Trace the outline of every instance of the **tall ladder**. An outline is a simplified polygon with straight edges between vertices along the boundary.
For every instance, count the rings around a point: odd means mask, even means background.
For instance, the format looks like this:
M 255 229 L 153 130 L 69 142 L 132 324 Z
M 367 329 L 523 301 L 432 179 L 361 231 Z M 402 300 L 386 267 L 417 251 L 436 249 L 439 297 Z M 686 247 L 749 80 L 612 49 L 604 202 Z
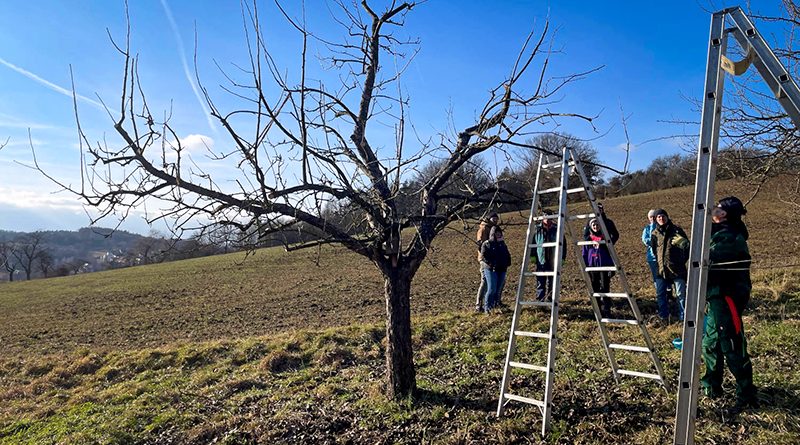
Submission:
M 680 368 L 674 445 L 694 445 L 694 436 L 699 387 L 699 370 L 703 321 L 709 261 L 711 222 L 711 212 L 714 201 L 716 172 L 715 160 L 717 155 L 722 111 L 722 98 L 724 86 L 724 71 L 732 75 L 742 75 L 752 63 L 795 125 L 800 128 L 800 89 L 747 16 L 738 6 L 713 13 L 711 21 L 707 67 L 697 161 L 697 172 L 693 205 L 692 234 L 687 285 L 686 307 Z M 733 36 L 746 55 L 744 60 L 735 63 L 726 57 L 728 34 Z M 734 26 L 725 29 L 725 17 L 730 17 Z
M 600 214 L 592 188 L 580 162 L 571 148 L 564 147 L 561 161 L 548 164 L 543 154 L 539 159 L 527 232 L 525 249 L 510 332 L 500 391 L 497 413 L 500 417 L 510 400 L 537 406 L 542 414 L 542 435 L 547 434 L 551 417 L 557 336 L 558 317 L 565 236 L 565 231 L 568 233 L 587 287 L 592 308 L 600 330 L 604 350 L 611 366 L 614 379 L 618 382 L 620 376 L 633 376 L 656 380 L 669 392 L 669 386 L 664 376 L 663 369 L 634 298 L 631 293 L 625 274 L 618 257 L 603 218 L 598 218 L 604 240 L 615 266 L 601 267 L 587 267 L 580 248 L 593 242 L 576 239 L 568 221 L 591 219 Z M 540 399 L 509 393 L 509 387 L 513 368 L 545 373 L 544 396 Z M 514 361 L 518 336 L 548 341 L 547 362 L 545 366 Z M 524 308 L 549 309 L 550 316 L 548 332 L 534 332 L 519 329 L 520 315 Z M 656 373 L 621 369 L 615 355 L 619 350 L 648 354 Z M 553 278 L 550 301 L 525 300 L 526 278 L 544 276 Z M 594 293 L 589 272 L 605 272 L 614 271 L 620 279 L 622 293 Z M 631 345 L 612 342 L 609 337 L 609 325 L 638 326 L 645 345 Z M 628 302 L 632 311 L 632 318 L 613 318 L 602 316 L 598 298 L 624 299 Z M 554 248 L 553 271 L 537 271 L 531 268 L 531 250 L 539 248 Z M 534 243 L 536 225 L 546 219 L 556 220 L 557 224 L 556 242 Z M 575 193 L 585 193 L 591 206 L 591 213 L 569 216 L 566 197 Z M 540 214 L 541 196 L 554 193 L 559 194 L 559 206 L 557 214 L 551 215 Z M 560 186 L 540 190 L 543 170 L 560 168 Z M 582 186 L 569 189 L 570 170 L 577 173 Z

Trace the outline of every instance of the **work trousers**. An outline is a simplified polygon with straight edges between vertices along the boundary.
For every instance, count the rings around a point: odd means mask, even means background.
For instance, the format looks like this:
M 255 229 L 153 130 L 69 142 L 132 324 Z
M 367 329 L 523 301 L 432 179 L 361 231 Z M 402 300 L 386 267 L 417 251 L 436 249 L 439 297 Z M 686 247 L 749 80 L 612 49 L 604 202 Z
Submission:
M 756 398 L 756 389 L 753 383 L 753 373 L 752 364 L 749 356 L 740 311 L 744 308 L 738 307 L 730 297 L 707 300 L 705 320 L 705 329 L 702 345 L 702 353 L 706 368 L 706 372 L 700 381 L 706 394 L 712 396 L 722 395 L 723 372 L 726 358 L 729 368 L 736 380 L 736 393 L 737 401 L 741 403 L 753 402 Z

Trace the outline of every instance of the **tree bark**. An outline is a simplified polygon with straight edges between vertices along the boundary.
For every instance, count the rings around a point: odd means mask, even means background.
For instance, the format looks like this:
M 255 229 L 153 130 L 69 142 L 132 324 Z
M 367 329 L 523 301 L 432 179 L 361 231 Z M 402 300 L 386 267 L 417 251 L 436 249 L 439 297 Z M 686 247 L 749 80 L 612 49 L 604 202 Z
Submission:
M 392 399 L 398 400 L 414 394 L 416 389 L 415 370 L 413 356 L 411 333 L 410 306 L 410 287 L 413 276 L 412 272 L 404 268 L 390 266 L 382 269 L 384 275 L 387 318 L 386 327 L 387 344 L 386 349 L 387 396 Z

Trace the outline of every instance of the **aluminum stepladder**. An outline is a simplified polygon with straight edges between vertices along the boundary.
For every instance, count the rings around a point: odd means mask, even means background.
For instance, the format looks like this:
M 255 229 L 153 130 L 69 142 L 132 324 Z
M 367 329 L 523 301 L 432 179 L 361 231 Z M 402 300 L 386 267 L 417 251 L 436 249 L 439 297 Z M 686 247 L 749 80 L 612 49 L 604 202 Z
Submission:
M 620 262 L 612 243 L 600 241 L 607 245 L 615 266 L 603 267 L 586 267 L 581 251 L 581 246 L 588 245 L 592 241 L 576 240 L 568 221 L 592 218 L 600 213 L 589 182 L 578 159 L 570 148 L 564 147 L 561 162 L 545 163 L 544 155 L 540 156 L 534 188 L 524 253 L 500 391 L 497 414 L 501 416 L 508 401 L 516 401 L 536 405 L 542 413 L 542 436 L 547 433 L 551 419 L 559 305 L 561 286 L 561 272 L 563 268 L 563 253 L 566 230 L 578 259 L 578 263 L 589 293 L 591 305 L 600 330 L 603 345 L 616 382 L 623 375 L 653 379 L 659 381 L 668 392 L 669 386 L 664 376 L 662 367 L 644 323 L 636 302 L 631 293 Z M 509 393 L 511 373 L 514 368 L 545 372 L 544 397 L 540 400 Z M 524 337 L 548 340 L 547 365 L 543 366 L 514 361 L 517 337 Z M 521 310 L 526 307 L 550 309 L 549 332 L 531 332 L 518 329 Z M 656 373 L 647 373 L 619 368 L 615 355 L 618 350 L 648 353 Z M 531 301 L 525 300 L 525 289 L 527 277 L 548 276 L 553 277 L 550 302 Z M 612 324 L 633 325 L 639 327 L 645 346 L 611 343 L 607 326 Z M 593 293 L 589 272 L 612 271 L 617 272 L 623 289 L 622 293 Z M 632 319 L 621 319 L 607 318 L 601 315 L 598 298 L 627 299 L 634 315 Z M 531 270 L 531 250 L 541 247 L 554 249 L 553 256 L 554 270 L 549 272 Z M 546 219 L 557 220 L 556 242 L 534 243 L 535 228 L 537 223 Z M 586 193 L 592 209 L 591 213 L 569 216 L 566 197 L 573 193 Z M 540 205 L 540 196 L 549 193 L 559 193 L 559 206 L 557 214 L 537 216 Z M 560 186 L 540 190 L 543 169 L 560 168 Z M 576 171 L 582 185 L 576 188 L 569 188 L 570 169 Z M 598 218 L 604 240 L 610 240 L 609 232 L 602 218 Z
M 689 265 L 683 334 L 683 346 L 681 355 L 674 445 L 694 445 L 695 422 L 699 392 L 699 376 L 703 319 L 708 274 L 712 207 L 714 203 L 717 154 L 722 110 L 722 97 L 724 85 L 724 71 L 734 75 L 743 74 L 752 62 L 796 127 L 800 127 L 800 89 L 777 58 L 751 21 L 739 7 L 733 7 L 712 14 L 707 67 L 698 150 Z M 733 62 L 725 56 L 729 34 L 734 36 L 746 55 L 745 59 L 739 62 Z M 732 18 L 733 27 L 725 29 L 725 16 Z

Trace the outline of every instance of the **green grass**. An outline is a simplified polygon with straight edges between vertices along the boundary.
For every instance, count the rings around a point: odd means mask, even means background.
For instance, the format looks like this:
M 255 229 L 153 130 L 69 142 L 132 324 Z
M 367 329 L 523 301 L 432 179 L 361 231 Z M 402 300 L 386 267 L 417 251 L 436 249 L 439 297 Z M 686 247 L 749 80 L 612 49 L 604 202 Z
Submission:
M 504 418 L 494 417 L 509 319 L 508 312 L 490 315 L 463 313 L 415 319 L 414 339 L 419 390 L 416 401 L 392 402 L 382 396 L 383 350 L 383 326 L 368 324 L 314 331 L 305 330 L 265 337 L 181 344 L 153 349 L 99 353 L 86 350 L 67 355 L 33 357 L 22 366 L 14 360 L 0 361 L 0 444 L 83 443 L 285 443 L 336 443 L 351 440 L 357 443 L 435 443 L 538 442 L 539 415 L 535 407 L 510 405 Z M 552 434 L 543 443 L 671 443 L 675 396 L 648 381 L 626 379 L 615 385 L 600 345 L 594 321 L 577 318 L 563 321 L 558 352 Z M 742 414 L 733 424 L 722 417 L 723 409 L 730 404 L 700 400 L 697 439 L 707 443 L 788 444 L 800 441 L 800 374 L 795 369 L 800 356 L 800 321 L 795 313 L 783 321 L 759 317 L 757 310 L 746 322 L 763 408 Z M 671 380 L 676 381 L 679 353 L 668 344 L 679 329 L 677 325 L 652 332 Z M 516 374 L 511 384 L 519 393 L 538 396 L 537 380 L 524 372 Z M 522 350 L 543 360 L 544 348 L 520 345 Z M 784 304 L 800 302 L 800 292 L 779 295 Z M 761 312 L 775 302 L 758 300 Z M 526 322 L 543 323 L 531 316 Z

